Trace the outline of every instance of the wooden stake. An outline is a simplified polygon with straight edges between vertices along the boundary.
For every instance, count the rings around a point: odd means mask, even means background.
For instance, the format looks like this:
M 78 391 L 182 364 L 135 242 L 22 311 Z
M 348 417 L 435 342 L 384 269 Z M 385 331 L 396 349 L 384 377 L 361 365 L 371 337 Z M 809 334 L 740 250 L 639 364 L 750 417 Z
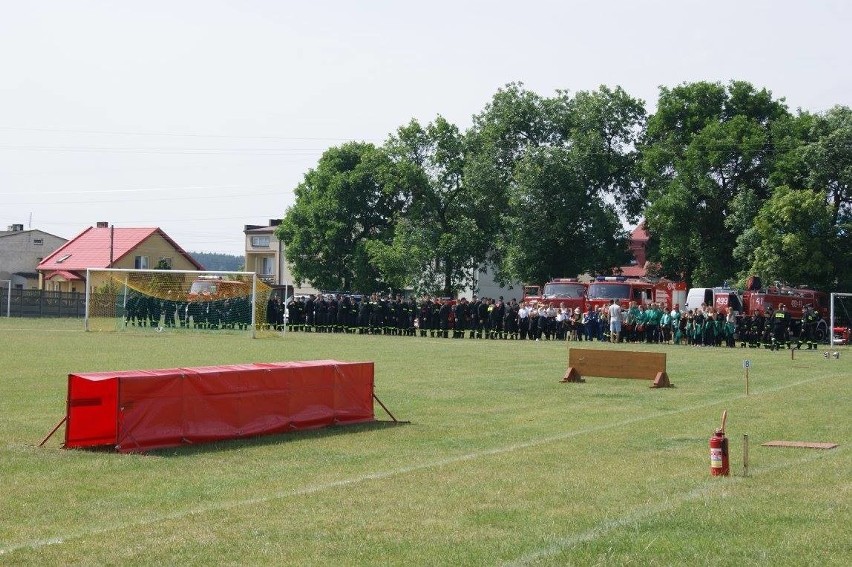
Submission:
M 748 455 L 749 457 L 748 448 L 748 435 L 744 433 L 743 438 L 743 476 L 748 478 Z

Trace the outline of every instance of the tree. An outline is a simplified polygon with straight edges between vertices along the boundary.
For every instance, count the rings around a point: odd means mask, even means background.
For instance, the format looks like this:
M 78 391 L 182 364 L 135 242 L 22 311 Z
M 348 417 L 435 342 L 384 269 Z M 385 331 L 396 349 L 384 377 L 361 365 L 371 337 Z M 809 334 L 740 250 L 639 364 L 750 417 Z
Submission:
M 554 277 L 577 274 L 588 271 L 606 273 L 613 267 L 623 263 L 627 256 L 626 237 L 613 206 L 605 204 L 584 174 L 581 162 L 571 149 L 559 148 L 537 148 L 529 151 L 518 165 L 510 199 L 511 218 L 505 261 L 511 273 L 520 274 L 525 280 L 542 282 Z
M 649 120 L 642 146 L 644 175 L 648 190 L 649 203 L 644 215 L 650 235 L 649 256 L 662 262 L 665 272 L 684 277 L 693 283 L 712 285 L 724 280 L 743 267 L 733 256 L 733 243 L 747 228 L 743 222 L 749 211 L 736 211 L 738 205 L 753 207 L 764 202 L 770 193 L 769 179 L 775 153 L 771 134 L 773 124 L 790 116 L 782 101 L 773 100 L 770 92 L 765 89 L 758 91 L 749 82 L 733 81 L 726 87 L 718 83 L 701 82 L 681 85 L 672 89 L 662 87 L 657 111 Z M 750 191 L 752 197 L 737 199 L 743 191 Z
M 368 249 L 371 242 L 390 242 L 393 238 L 392 222 L 404 205 L 404 173 L 399 171 L 384 151 L 371 144 L 353 142 L 327 150 L 320 159 L 316 168 L 309 171 L 295 190 L 296 202 L 288 209 L 275 234 L 285 243 L 288 260 L 292 263 L 294 278 L 299 284 L 305 280 L 322 289 L 371 292 L 386 287 L 377 269 L 371 264 Z
M 498 91 L 484 111 L 474 118 L 466 177 L 469 187 L 489 187 L 490 202 L 497 205 L 492 215 L 494 240 L 491 258 L 503 280 L 543 281 L 550 276 L 572 274 L 588 269 L 609 269 L 618 265 L 626 250 L 619 240 L 623 235 L 617 213 L 634 219 L 644 203 L 636 167 L 638 156 L 635 145 L 644 123 L 645 113 L 643 103 L 630 97 L 620 88 L 601 87 L 596 91 L 571 94 L 560 90 L 554 98 L 545 98 L 524 89 L 521 84 L 511 84 Z M 621 248 L 606 250 L 607 243 Z
M 639 154 L 636 147 L 645 128 L 646 114 L 643 101 L 630 97 L 620 86 L 613 89 L 601 85 L 596 91 L 579 91 L 573 97 L 561 90 L 554 102 L 559 145 L 571 148 L 575 160 L 581 165 L 583 174 L 596 198 L 609 200 L 624 218 L 636 222 L 646 203 L 645 196 L 638 169 Z
M 837 247 L 839 243 L 832 221 L 832 210 L 821 194 L 808 190 L 794 190 L 787 187 L 779 187 L 760 209 L 755 219 L 753 228 L 748 231 L 745 240 L 755 244 L 750 272 L 759 275 L 766 281 L 778 281 L 794 283 L 806 283 L 821 288 L 832 287 L 836 278 L 835 259 L 840 251 Z
M 424 128 L 415 119 L 400 129 L 386 143 L 387 150 L 402 170 L 409 172 L 407 189 L 409 198 L 405 216 L 408 222 L 398 225 L 400 229 L 412 232 L 416 237 L 395 239 L 394 244 L 400 254 L 409 249 L 409 258 L 419 260 L 419 276 L 414 283 L 421 290 L 450 296 L 466 285 L 473 274 L 473 269 L 485 259 L 489 246 L 489 229 L 478 209 L 481 198 L 472 192 L 465 183 L 466 141 L 456 126 L 439 116 Z M 375 247 L 374 252 L 390 252 L 387 247 Z
M 848 107 L 837 106 L 822 114 L 799 113 L 796 117 L 776 122 L 773 129 L 778 158 L 770 178 L 770 185 L 810 189 L 820 196 L 830 208 L 834 247 L 830 259 L 834 267 L 834 282 L 822 282 L 832 288 L 846 290 L 852 286 L 852 246 L 850 242 L 850 223 L 852 215 L 852 112 Z M 739 238 L 735 255 L 745 261 L 747 266 L 752 266 L 755 261 L 754 252 L 760 243 L 755 231 L 745 231 Z M 754 219 L 757 214 L 757 209 L 747 218 Z M 811 278 L 799 280 L 804 283 L 811 283 Z
M 812 124 L 810 134 L 812 142 L 802 148 L 803 158 L 809 169 L 807 186 L 824 193 L 832 208 L 832 221 L 835 226 L 852 212 L 852 109 L 844 106 L 836 106 L 823 115 L 816 117 Z

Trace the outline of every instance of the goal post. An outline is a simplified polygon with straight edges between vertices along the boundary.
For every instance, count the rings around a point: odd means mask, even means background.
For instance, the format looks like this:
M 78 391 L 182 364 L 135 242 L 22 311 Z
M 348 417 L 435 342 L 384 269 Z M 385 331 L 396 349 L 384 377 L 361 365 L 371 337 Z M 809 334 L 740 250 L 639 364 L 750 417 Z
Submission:
M 276 330 L 276 325 L 268 323 L 267 309 L 273 290 L 253 272 L 231 271 L 208 271 L 104 268 L 86 270 L 86 282 L 84 326 L 87 331 L 106 331 L 127 330 L 164 332 L 213 331 L 247 332 L 254 338 L 258 331 L 267 329 Z
M 830 316 L 828 333 L 830 345 L 841 344 L 848 344 L 850 329 L 852 326 L 852 311 L 847 305 L 849 298 L 852 298 L 852 293 L 830 293 Z M 840 336 L 836 336 L 835 329 L 845 329 L 845 333 L 841 331 Z

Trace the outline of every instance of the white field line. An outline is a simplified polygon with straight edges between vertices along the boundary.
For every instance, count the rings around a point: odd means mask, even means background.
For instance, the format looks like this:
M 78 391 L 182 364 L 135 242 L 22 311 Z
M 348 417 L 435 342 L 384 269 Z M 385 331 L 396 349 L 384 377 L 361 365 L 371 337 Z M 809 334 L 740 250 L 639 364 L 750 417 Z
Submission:
M 702 498 L 724 486 L 730 486 L 731 482 L 742 482 L 744 477 L 734 477 L 725 480 L 725 485 L 720 485 L 719 480 L 711 478 L 703 485 L 683 494 L 676 494 L 660 502 L 637 507 L 629 513 L 620 517 L 607 519 L 585 531 L 567 536 L 539 550 L 524 555 L 512 561 L 501 564 L 507 567 L 512 567 L 526 565 L 544 558 L 551 557 L 580 544 L 591 542 L 623 527 L 634 526 L 657 515 L 674 509 L 688 502 Z M 801 465 L 826 456 L 826 451 L 816 451 L 805 457 L 796 460 L 780 462 L 760 469 L 755 475 L 750 473 L 749 478 L 762 476 L 777 470 L 793 466 Z
M 23 549 L 34 549 L 50 545 L 62 544 L 67 541 L 115 531 L 124 531 L 134 528 L 211 512 L 258 505 L 281 499 L 301 496 L 375 480 L 380 480 L 473 460 L 514 452 L 565 440 L 571 438 L 626 426 L 642 422 L 703 409 L 745 398 L 745 393 L 707 403 L 643 416 L 550 436 L 505 446 L 389 470 L 376 472 L 316 485 L 283 491 L 274 492 L 261 497 L 228 501 L 177 511 L 172 513 L 150 518 L 140 518 L 133 521 L 71 532 L 51 538 L 13 544 L 0 548 L 0 556 Z M 751 397 L 764 393 L 772 393 L 825 379 L 825 377 L 816 377 L 770 388 L 753 393 Z

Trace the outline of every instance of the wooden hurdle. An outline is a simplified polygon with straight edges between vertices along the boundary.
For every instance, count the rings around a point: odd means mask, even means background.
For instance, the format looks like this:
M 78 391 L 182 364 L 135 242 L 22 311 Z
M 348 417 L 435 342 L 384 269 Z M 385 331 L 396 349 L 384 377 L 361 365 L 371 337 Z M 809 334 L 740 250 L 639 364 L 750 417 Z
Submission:
M 653 380 L 651 388 L 672 387 L 666 372 L 666 353 L 569 348 L 568 369 L 561 382 L 584 382 L 584 376 L 591 376 L 649 380 Z

